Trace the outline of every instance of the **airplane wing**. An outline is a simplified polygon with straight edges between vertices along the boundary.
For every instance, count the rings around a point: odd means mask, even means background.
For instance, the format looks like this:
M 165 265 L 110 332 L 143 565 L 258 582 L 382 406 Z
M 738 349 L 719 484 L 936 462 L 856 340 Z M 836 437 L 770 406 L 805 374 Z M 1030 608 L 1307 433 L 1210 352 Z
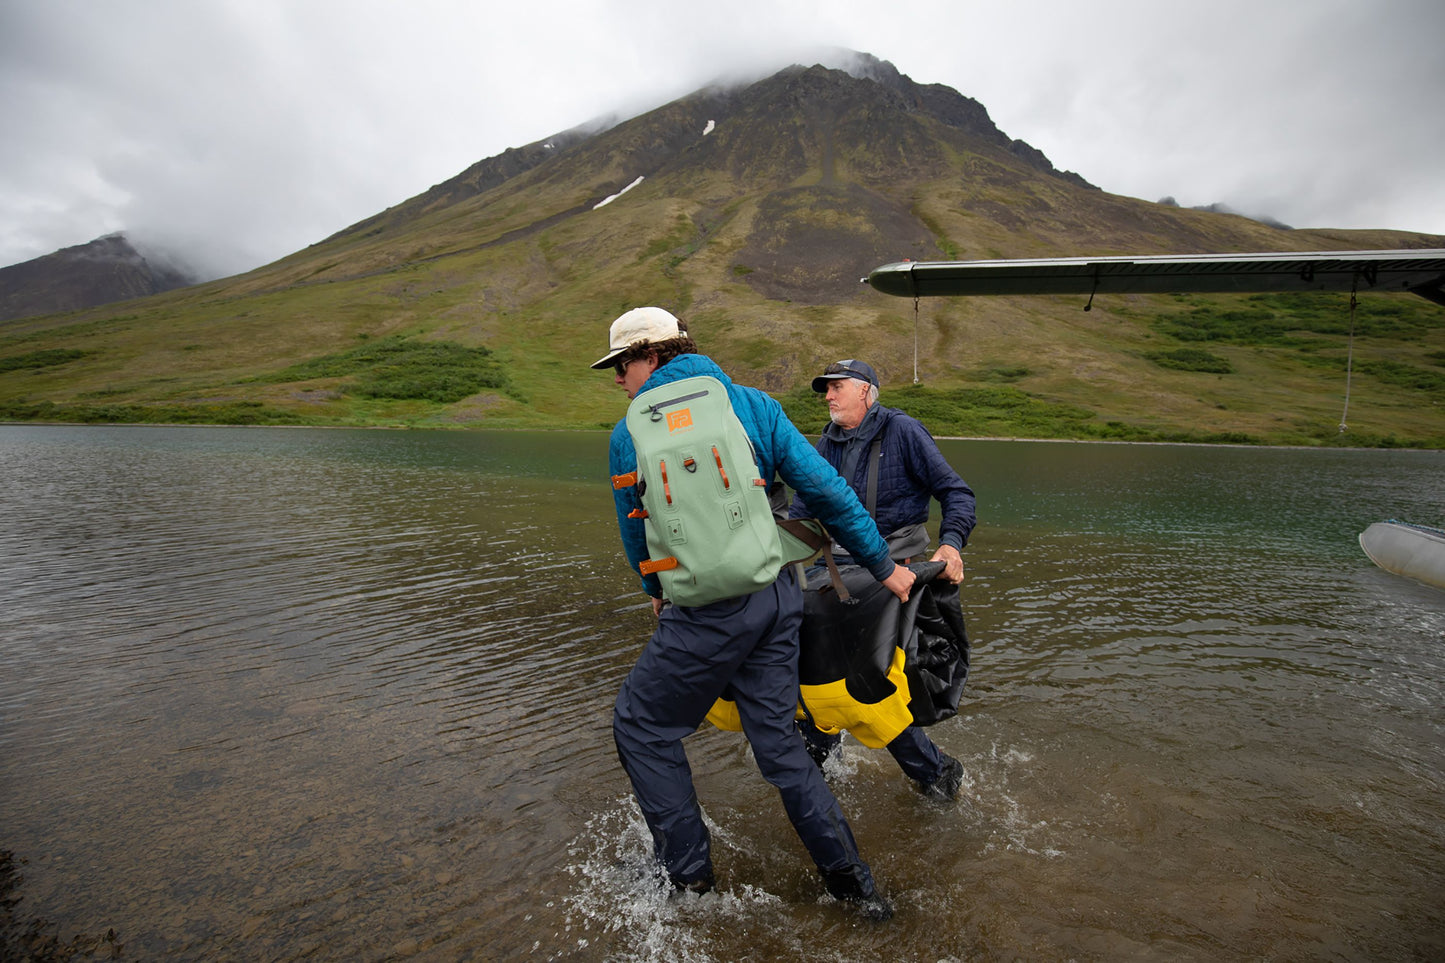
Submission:
M 1303 253 L 1279 253 L 1004 260 L 948 262 L 908 261 L 886 264 L 872 271 L 863 281 L 883 293 L 905 297 L 988 295 L 1147 293 L 1235 293 L 1301 291 L 1409 291 L 1445 307 L 1445 249 Z

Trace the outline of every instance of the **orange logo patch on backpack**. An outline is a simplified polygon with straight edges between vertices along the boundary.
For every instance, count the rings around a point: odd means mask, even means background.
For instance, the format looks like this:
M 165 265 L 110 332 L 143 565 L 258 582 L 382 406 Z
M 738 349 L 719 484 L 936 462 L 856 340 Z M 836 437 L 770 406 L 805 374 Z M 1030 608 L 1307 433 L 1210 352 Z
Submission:
M 667 413 L 666 418 L 669 433 L 686 429 L 690 429 L 693 425 L 692 417 L 690 408 L 684 408 L 679 410 Z

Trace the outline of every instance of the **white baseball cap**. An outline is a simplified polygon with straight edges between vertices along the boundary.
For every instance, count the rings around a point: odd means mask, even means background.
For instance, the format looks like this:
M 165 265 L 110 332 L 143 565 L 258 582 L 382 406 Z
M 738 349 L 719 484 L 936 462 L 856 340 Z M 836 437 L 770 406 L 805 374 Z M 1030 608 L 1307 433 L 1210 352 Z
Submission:
M 604 369 L 610 366 L 618 356 L 634 346 L 682 337 L 686 333 L 680 321 L 668 311 L 657 307 L 641 307 L 630 310 L 619 317 L 611 324 L 609 335 L 609 353 L 590 366 L 594 369 Z

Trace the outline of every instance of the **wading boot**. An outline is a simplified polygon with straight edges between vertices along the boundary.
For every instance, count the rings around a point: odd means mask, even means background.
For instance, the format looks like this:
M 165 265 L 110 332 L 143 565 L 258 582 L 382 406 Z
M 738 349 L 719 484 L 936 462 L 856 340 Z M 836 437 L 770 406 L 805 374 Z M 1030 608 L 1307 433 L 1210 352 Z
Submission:
M 676 878 L 671 878 L 672 898 L 680 898 L 690 894 L 701 895 L 712 891 L 715 885 L 715 876 L 710 872 L 702 876 L 689 880 L 683 880 Z
M 827 889 L 833 897 L 857 908 L 872 922 L 885 922 L 893 916 L 892 906 L 878 891 L 866 867 L 858 866 L 851 869 L 822 874 Z
M 821 746 L 814 743 L 805 741 L 806 748 L 811 758 L 818 769 L 826 773 L 826 764 L 829 759 L 834 757 L 841 758 L 842 749 L 840 744 L 835 744 L 831 746 Z
M 942 753 L 942 767 L 939 775 L 929 782 L 917 781 L 918 788 L 927 797 L 941 801 L 956 799 L 962 781 L 963 769 L 961 761 Z

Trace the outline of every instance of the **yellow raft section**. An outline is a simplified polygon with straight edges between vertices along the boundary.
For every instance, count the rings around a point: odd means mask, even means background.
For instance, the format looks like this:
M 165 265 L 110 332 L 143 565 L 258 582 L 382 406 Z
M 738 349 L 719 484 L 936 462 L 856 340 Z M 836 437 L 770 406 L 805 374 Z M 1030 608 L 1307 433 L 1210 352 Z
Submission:
M 895 692 L 876 703 L 867 704 L 856 701 L 849 693 L 843 678 L 825 684 L 800 686 L 802 700 L 818 729 L 831 734 L 845 729 L 864 745 L 873 748 L 883 748 L 913 722 L 909 709 L 910 693 L 905 671 L 905 652 L 896 645 L 887 677 Z M 718 699 L 705 718 L 718 728 L 730 731 L 742 731 L 737 705 L 731 700 Z M 804 717 L 800 706 L 798 718 Z

